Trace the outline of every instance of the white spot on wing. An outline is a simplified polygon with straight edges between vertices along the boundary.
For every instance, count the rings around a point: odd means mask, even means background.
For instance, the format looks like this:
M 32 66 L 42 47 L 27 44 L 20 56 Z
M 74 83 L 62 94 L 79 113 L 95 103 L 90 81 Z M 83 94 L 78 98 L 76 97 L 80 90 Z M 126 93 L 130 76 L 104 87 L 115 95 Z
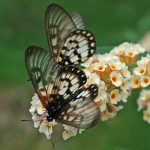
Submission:
M 78 52 L 83 52 L 87 50 L 88 49 L 88 45 L 86 45 L 77 49 Z
M 73 85 L 79 81 L 75 78 L 71 81 L 72 86 Z
M 79 84 L 76 84 L 70 88 L 70 90 L 71 92 L 75 90 L 79 87 Z

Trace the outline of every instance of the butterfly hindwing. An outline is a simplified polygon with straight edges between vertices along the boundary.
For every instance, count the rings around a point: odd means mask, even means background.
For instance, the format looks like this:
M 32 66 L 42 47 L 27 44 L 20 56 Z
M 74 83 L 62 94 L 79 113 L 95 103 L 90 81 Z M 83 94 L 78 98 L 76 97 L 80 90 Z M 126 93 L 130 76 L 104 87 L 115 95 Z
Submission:
M 59 77 L 60 82 L 59 85 L 57 85 L 59 88 L 59 92 L 57 93 L 63 96 L 63 99 L 67 99 L 70 95 L 76 92 L 80 87 L 86 83 L 87 79 L 85 74 L 84 71 L 74 66 L 63 66 L 62 68 L 61 75 Z
M 98 121 L 100 117 L 100 111 L 98 106 L 94 101 L 98 93 L 98 89 L 97 85 L 93 85 L 93 84 L 86 88 L 82 88 L 75 93 L 70 98 L 70 103 L 63 108 L 60 116 L 58 116 L 58 120 L 63 123 L 79 128 L 89 128 L 95 125 Z
M 58 62 L 62 64 L 63 65 L 70 65 L 79 64 L 84 62 L 90 57 L 93 55 L 96 49 L 96 44 L 94 36 L 92 33 L 86 30 L 84 30 L 78 29 L 71 33 L 70 34 L 64 43 L 64 44 L 60 53 L 58 57 Z

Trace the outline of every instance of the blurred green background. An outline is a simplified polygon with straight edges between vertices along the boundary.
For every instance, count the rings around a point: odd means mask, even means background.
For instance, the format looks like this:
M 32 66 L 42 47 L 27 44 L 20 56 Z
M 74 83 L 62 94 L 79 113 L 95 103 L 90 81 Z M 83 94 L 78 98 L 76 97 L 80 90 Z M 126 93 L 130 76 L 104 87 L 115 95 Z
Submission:
M 0 80 L 0 150 L 49 150 L 53 148 L 50 141 L 46 139 L 45 135 L 39 134 L 37 129 L 34 128 L 32 122 L 21 122 L 21 119 L 30 119 L 31 117 L 28 111 L 30 104 L 31 98 L 34 92 L 33 88 L 30 82 L 27 82 L 28 77 L 24 62 L 24 53 L 26 48 L 30 45 L 37 45 L 48 48 L 44 25 L 44 15 L 46 7 L 51 3 L 57 3 L 63 7 L 69 12 L 73 12 L 75 11 L 79 13 L 83 16 L 86 28 L 94 33 L 99 47 L 99 53 L 108 52 L 102 48 L 106 46 L 111 47 L 119 44 L 125 41 L 134 42 L 138 42 L 149 29 L 150 31 L 150 0 L 108 0 L 110 1 L 102 0 L 85 0 L 87 1 L 79 0 L 74 1 L 72 0 L 68 1 L 58 0 L 54 1 L 50 0 L 36 1 L 38 0 L 1 0 L 0 5 Z M 61 129 L 55 129 L 54 135 L 54 142 L 56 146 L 56 150 L 92 150 L 150 150 L 150 126 L 142 120 L 142 113 L 137 112 L 137 107 L 136 100 L 140 91 L 134 91 L 127 104 L 124 104 L 124 109 L 120 111 L 117 117 L 105 122 L 101 122 L 94 128 L 88 130 L 79 135 L 64 142 L 61 139 Z

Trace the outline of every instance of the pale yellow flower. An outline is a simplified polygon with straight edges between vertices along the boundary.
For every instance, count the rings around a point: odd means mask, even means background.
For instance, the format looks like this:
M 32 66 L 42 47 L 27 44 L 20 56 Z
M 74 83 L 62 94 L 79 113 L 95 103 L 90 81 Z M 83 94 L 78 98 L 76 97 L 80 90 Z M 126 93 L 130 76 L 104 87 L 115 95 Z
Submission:
M 38 115 L 34 113 L 33 115 L 32 113 L 32 118 L 34 125 L 35 128 L 38 128 L 40 124 L 43 120 L 43 118 L 38 116 Z
M 130 78 L 131 77 L 131 73 L 128 69 L 128 67 L 124 67 L 123 69 L 122 67 L 122 71 L 123 77 Z
M 101 112 L 105 111 L 107 108 L 107 103 L 109 100 L 107 98 L 103 100 L 100 100 L 96 102 L 99 107 Z
M 121 100 L 126 103 L 127 102 L 127 98 L 128 98 L 130 94 L 131 93 L 126 91 L 122 91 L 120 92 L 121 98 Z
M 121 85 L 122 81 L 123 78 L 121 74 L 115 71 L 113 71 L 112 73 L 111 71 L 110 78 L 111 82 L 112 80 L 112 84 L 118 87 Z
M 129 90 L 131 86 L 130 84 L 130 80 L 128 78 L 124 78 L 122 81 L 121 85 L 121 89 L 125 91 Z
M 46 109 L 45 108 L 42 104 L 37 95 L 36 93 L 32 98 L 31 104 L 32 104 L 29 110 L 30 113 L 34 113 L 36 110 L 38 114 L 41 114 L 45 113 Z
M 87 81 L 85 85 L 87 87 L 91 85 L 92 84 L 97 84 L 97 86 L 100 82 L 100 77 L 97 75 L 99 74 L 93 73 L 89 74 L 86 74 L 87 78 Z M 86 72 L 85 71 L 85 73 L 86 73 Z
M 73 136 L 76 136 L 78 129 L 74 127 L 66 125 L 63 125 L 65 130 L 64 131 L 62 135 L 63 139 L 66 140 L 69 138 Z
M 101 120 L 104 121 L 108 120 L 109 119 L 113 118 L 118 114 L 115 112 L 110 112 L 112 113 L 109 112 L 104 115 L 102 115 Z
M 149 123 L 150 123 L 150 110 L 148 109 L 147 109 L 142 113 L 144 113 L 143 120 Z
M 88 67 L 90 66 L 93 60 L 93 57 L 90 57 L 88 60 L 81 64 L 81 66 Z
M 107 94 L 105 90 L 100 88 L 99 87 L 98 95 L 94 101 L 96 102 L 100 100 L 103 100 L 107 98 Z
M 142 76 L 140 79 L 141 86 L 144 87 L 148 87 L 146 86 L 150 85 L 150 77 L 148 76 Z
M 130 48 L 126 49 L 125 54 L 125 56 L 131 57 L 135 57 L 138 53 L 134 48 L 135 47 L 128 47 Z
M 141 91 L 140 94 L 140 95 L 137 101 L 138 105 L 138 111 L 139 111 L 147 107 L 148 105 L 150 110 L 150 105 L 149 107 L 150 101 L 150 90 L 146 89 L 148 90 L 145 89 Z
M 44 133 L 46 135 L 47 139 L 51 139 L 51 135 L 53 131 L 52 128 L 52 124 L 49 122 L 43 122 L 40 124 L 39 131 L 40 133 Z
M 121 96 L 118 89 L 114 89 L 116 90 L 112 90 L 110 94 L 110 101 L 112 104 L 116 104 L 121 100 Z
M 149 59 L 146 57 L 141 57 L 141 59 L 137 61 L 137 65 L 140 66 L 146 66 L 146 65 L 150 60 L 150 59 Z
M 125 42 L 121 44 L 117 47 L 116 47 L 110 51 L 111 54 L 118 55 L 123 55 L 125 51 L 127 46 L 128 46 L 129 43 L 127 42 Z
M 108 62 L 109 65 L 111 69 L 115 71 L 116 70 L 121 70 L 121 68 L 125 67 L 122 65 L 124 64 L 118 61 L 117 61 L 112 60 Z
M 103 62 L 96 62 L 96 64 L 95 62 L 93 66 L 94 70 L 96 70 L 102 72 L 106 70 L 104 69 L 108 66 Z
M 135 68 L 134 69 L 133 71 L 135 75 L 139 75 L 140 76 L 145 74 L 146 70 L 146 66 L 139 66 Z
M 132 75 L 130 84 L 132 88 L 138 88 L 140 86 L 140 82 L 138 77 L 134 75 Z

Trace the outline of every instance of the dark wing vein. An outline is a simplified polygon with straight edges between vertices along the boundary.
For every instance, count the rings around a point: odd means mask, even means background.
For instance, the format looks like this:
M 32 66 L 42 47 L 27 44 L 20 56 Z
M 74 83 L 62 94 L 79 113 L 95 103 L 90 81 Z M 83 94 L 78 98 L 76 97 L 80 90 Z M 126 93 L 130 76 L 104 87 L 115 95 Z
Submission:
M 55 81 L 58 76 L 59 72 L 61 69 L 57 64 L 50 54 L 45 50 L 37 46 L 31 46 L 29 47 L 28 47 L 25 53 L 25 57 L 26 67 L 28 71 L 30 78 L 35 89 L 38 95 L 41 102 L 44 106 L 47 110 L 50 98 L 49 100 L 49 95 L 54 92 L 54 85 Z M 56 92 L 55 94 L 57 94 Z
M 69 125 L 72 126 L 79 128 L 88 128 L 92 127 L 97 124 L 98 121 L 100 117 L 100 110 L 98 106 L 94 101 L 98 93 L 98 88 L 96 85 L 92 85 L 87 88 L 82 88 L 77 91 L 76 92 L 76 93 L 69 98 L 70 103 L 63 108 L 62 109 L 61 115 L 58 117 L 58 121 Z
M 85 74 L 84 71 L 74 66 L 63 66 L 61 70 L 61 75 L 58 76 L 60 77 L 56 79 L 56 83 L 55 84 L 57 85 L 58 89 L 59 89 L 58 94 L 63 96 L 63 100 L 64 99 L 66 100 L 70 95 L 74 93 L 82 86 L 86 83 L 87 79 Z
M 55 4 L 52 4 L 48 6 L 45 14 L 45 18 L 46 32 L 49 45 L 49 48 L 52 55 L 57 59 L 57 57 L 60 51 L 61 45 L 62 45 L 64 41 L 72 31 L 76 30 L 76 26 L 69 14 L 61 7 L 59 5 Z
M 95 53 L 96 47 L 96 42 L 93 34 L 90 32 L 86 30 L 85 30 L 78 29 L 69 34 L 69 35 L 65 41 L 63 45 L 62 50 L 61 50 L 58 58 L 58 62 L 62 65 L 74 65 L 79 64 L 84 62 Z

